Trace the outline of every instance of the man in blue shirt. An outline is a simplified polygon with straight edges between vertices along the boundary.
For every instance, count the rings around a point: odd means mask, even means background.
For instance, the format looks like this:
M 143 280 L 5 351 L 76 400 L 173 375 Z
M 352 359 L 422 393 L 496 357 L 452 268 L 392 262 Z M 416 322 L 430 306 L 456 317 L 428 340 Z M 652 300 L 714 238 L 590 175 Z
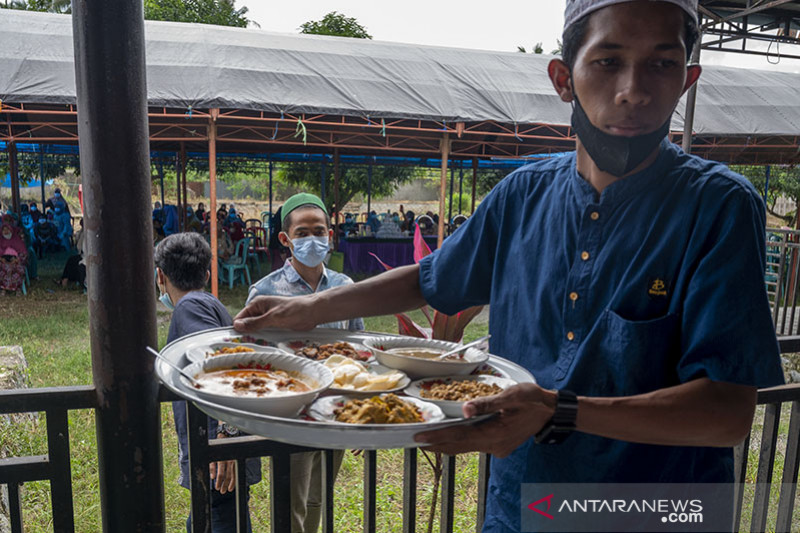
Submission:
M 417 435 L 418 440 L 448 454 L 476 450 L 493 453 L 484 532 L 519 531 L 522 483 L 727 483 L 733 480 L 732 446 L 742 441 L 751 427 L 757 388 L 782 384 L 782 373 L 765 288 L 765 208 L 753 186 L 724 166 L 686 154 L 666 140 L 671 116 L 682 94 L 699 78 L 701 67 L 685 63 L 697 37 L 696 1 L 567 0 L 563 56 L 551 62 L 548 75 L 561 99 L 573 106 L 573 127 L 577 133 L 576 154 L 523 167 L 502 181 L 482 203 L 474 216 L 437 251 L 414 266 L 400 268 L 350 287 L 296 300 L 256 299 L 233 322 L 238 330 L 275 326 L 307 329 L 317 323 L 356 315 L 386 314 L 427 304 L 450 314 L 473 305 L 491 304 L 491 351 L 529 368 L 539 383 L 516 386 L 493 398 L 468 402 L 464 415 L 500 412 L 490 423 Z

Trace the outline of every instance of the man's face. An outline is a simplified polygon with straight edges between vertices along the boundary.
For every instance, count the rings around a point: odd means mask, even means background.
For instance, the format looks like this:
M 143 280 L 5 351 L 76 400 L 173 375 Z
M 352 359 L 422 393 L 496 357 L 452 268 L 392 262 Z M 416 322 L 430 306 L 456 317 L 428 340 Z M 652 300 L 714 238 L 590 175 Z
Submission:
M 314 207 L 299 208 L 291 212 L 287 219 L 288 227 L 279 236 L 281 243 L 285 246 L 289 246 L 288 240 L 312 236 L 321 237 L 327 236 L 332 238 L 332 230 L 328 227 L 325 215 L 321 209 Z
M 683 11 L 675 5 L 663 2 L 640 1 L 614 5 L 600 10 L 591 15 L 584 42 L 577 53 L 572 72 L 573 89 L 592 124 L 608 134 L 620 136 L 637 136 L 655 131 L 666 122 L 686 88 L 687 77 Z

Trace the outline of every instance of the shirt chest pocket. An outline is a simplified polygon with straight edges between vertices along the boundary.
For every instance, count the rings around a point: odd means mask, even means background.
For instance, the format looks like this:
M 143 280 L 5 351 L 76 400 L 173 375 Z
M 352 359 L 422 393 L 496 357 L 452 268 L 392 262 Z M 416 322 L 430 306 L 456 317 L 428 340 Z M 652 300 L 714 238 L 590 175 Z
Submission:
M 607 391 L 613 390 L 614 394 L 627 395 L 647 392 L 677 383 L 676 368 L 680 353 L 680 314 L 673 313 L 649 320 L 632 320 L 624 318 L 613 310 L 607 309 L 601 319 L 596 345 L 602 358 L 602 368 L 594 368 L 596 378 L 602 376 L 598 381 L 605 381 L 601 387 Z

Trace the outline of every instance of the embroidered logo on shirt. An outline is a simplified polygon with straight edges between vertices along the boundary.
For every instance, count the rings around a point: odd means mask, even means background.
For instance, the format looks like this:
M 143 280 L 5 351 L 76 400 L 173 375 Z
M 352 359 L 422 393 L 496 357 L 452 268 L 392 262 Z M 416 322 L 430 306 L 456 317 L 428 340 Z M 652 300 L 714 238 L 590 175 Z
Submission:
M 667 287 L 665 281 L 659 278 L 655 278 L 650 280 L 648 284 L 648 295 L 655 297 L 667 297 Z

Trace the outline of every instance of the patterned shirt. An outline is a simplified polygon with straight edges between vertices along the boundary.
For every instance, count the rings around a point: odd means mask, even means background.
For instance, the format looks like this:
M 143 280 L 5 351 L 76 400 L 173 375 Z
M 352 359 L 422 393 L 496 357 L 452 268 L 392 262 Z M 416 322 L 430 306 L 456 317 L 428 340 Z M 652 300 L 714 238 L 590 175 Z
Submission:
M 247 305 L 257 296 L 263 295 L 286 296 L 299 296 L 306 295 L 353 283 L 352 279 L 345 275 L 331 270 L 323 266 L 323 273 L 315 292 L 293 267 L 290 259 L 287 259 L 283 267 L 262 279 L 250 287 L 247 301 Z M 325 328 L 348 329 L 352 331 L 364 330 L 363 319 L 358 318 L 347 321 L 340 321 L 317 326 Z

